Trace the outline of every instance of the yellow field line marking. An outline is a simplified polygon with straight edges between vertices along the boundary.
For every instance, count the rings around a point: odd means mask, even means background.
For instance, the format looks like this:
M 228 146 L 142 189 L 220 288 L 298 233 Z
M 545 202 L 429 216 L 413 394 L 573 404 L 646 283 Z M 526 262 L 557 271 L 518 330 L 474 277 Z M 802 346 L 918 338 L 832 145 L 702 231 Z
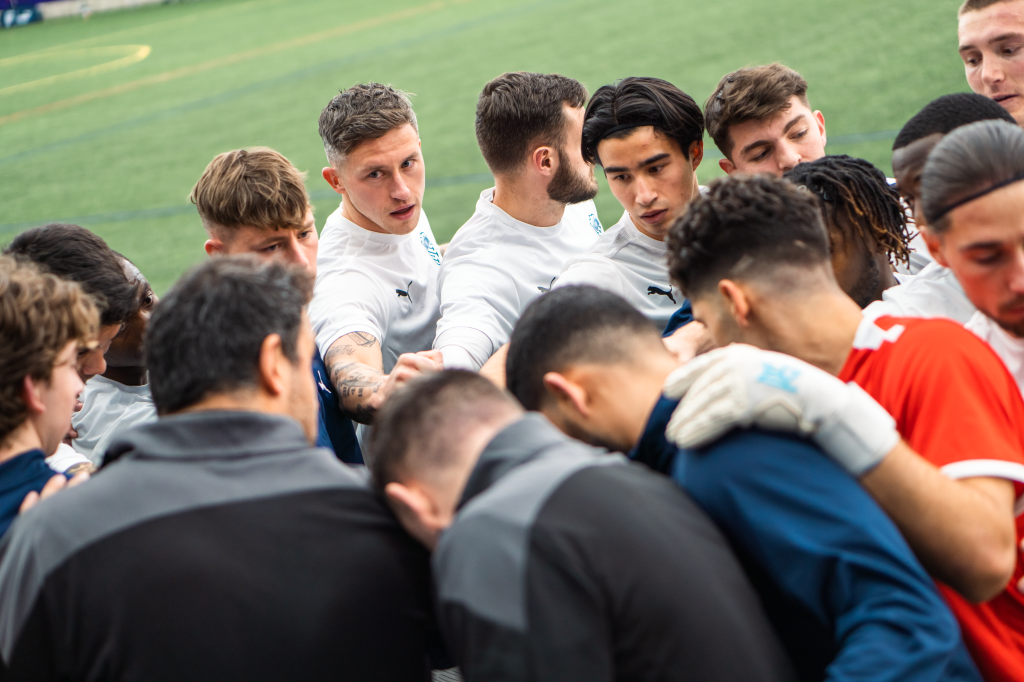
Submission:
M 446 5 L 444 1 L 439 0 L 424 5 L 394 12 L 390 14 L 288 40 L 165 72 L 129 82 L 13 113 L 0 117 L 0 127 L 22 119 L 80 105 L 100 99 L 133 91 L 146 86 L 158 84 L 251 59 L 302 46 L 419 15 L 440 9 Z
M 47 59 L 54 56 L 61 57 L 86 57 L 107 52 L 121 53 L 128 49 L 130 54 L 108 62 L 11 86 L 0 88 L 0 96 L 33 89 L 62 81 L 86 77 L 115 70 L 143 60 L 151 53 L 151 47 L 147 45 L 123 45 L 115 46 L 90 48 L 23 55 L 0 60 L 0 69 L 15 63 Z

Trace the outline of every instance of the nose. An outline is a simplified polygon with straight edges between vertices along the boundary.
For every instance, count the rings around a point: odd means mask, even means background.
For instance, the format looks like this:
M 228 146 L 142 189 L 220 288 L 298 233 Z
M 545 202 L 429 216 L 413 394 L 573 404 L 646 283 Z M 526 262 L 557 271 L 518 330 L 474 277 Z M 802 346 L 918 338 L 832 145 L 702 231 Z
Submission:
M 1019 245 L 1016 251 L 1008 282 L 1010 290 L 1017 295 L 1024 295 L 1024 245 Z
M 783 142 L 778 145 L 775 151 L 776 158 L 780 177 L 787 172 L 791 170 L 803 160 L 800 153 L 795 147 Z
M 87 353 L 83 358 L 79 368 L 82 375 L 89 377 L 99 375 L 105 372 L 107 365 L 104 355 L 97 348 Z
M 636 180 L 636 202 L 643 207 L 648 207 L 652 205 L 658 197 L 657 192 L 650 179 L 646 177 L 641 173 Z
M 298 265 L 304 269 L 309 270 L 309 260 L 300 245 L 296 235 L 292 235 L 288 244 L 286 255 L 286 260 L 290 263 Z
M 982 74 L 981 72 L 982 81 L 985 85 L 992 86 L 1002 82 L 1004 79 L 1004 71 L 995 60 L 985 59 L 982 63 Z
M 400 172 L 394 175 L 394 182 L 392 188 L 391 197 L 397 201 L 405 201 L 412 195 L 408 185 Z

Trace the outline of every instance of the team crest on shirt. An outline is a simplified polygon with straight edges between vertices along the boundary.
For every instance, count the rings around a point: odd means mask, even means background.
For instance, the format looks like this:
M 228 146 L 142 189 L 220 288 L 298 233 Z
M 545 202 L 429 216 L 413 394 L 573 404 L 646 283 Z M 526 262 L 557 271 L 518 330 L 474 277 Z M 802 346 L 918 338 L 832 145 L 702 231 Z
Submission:
M 589 216 L 589 221 L 591 226 L 598 235 L 603 234 L 603 228 L 597 215 L 592 212 Z
M 424 232 L 420 232 L 420 241 L 434 262 L 440 266 L 441 257 L 438 251 Z

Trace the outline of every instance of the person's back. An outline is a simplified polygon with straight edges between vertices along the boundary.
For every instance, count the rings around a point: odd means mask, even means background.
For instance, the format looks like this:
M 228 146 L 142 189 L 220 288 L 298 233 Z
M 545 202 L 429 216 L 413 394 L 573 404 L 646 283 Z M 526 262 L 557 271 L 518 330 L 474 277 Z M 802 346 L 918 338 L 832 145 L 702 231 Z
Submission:
M 419 495 L 436 493 L 441 517 L 447 519 L 449 503 L 454 517 L 442 533 L 419 535 L 427 544 L 435 542 L 433 561 L 439 616 L 449 649 L 467 680 L 793 680 L 791 669 L 754 592 L 721 534 L 695 505 L 669 481 L 625 460 L 567 438 L 539 414 L 525 414 L 484 378 L 465 372 L 447 372 L 415 382 L 391 400 L 374 429 L 375 479 L 410 529 L 429 527 L 435 517 L 410 514 Z
M 6 613 L 0 631 L 3 679 L 234 679 L 429 679 L 428 648 L 432 630 L 427 554 L 407 536 L 358 473 L 338 462 L 330 451 L 310 446 L 317 429 L 316 398 L 309 366 L 316 345 L 303 309 L 312 290 L 310 276 L 282 264 L 259 265 L 247 258 L 227 257 L 208 261 L 185 276 L 156 308 L 145 341 L 158 422 L 137 428 L 111 447 L 101 476 L 38 506 L 16 523 L 0 553 L 0 596 Z M 201 310 L 223 309 L 230 301 L 255 313 L 242 320 L 201 318 Z

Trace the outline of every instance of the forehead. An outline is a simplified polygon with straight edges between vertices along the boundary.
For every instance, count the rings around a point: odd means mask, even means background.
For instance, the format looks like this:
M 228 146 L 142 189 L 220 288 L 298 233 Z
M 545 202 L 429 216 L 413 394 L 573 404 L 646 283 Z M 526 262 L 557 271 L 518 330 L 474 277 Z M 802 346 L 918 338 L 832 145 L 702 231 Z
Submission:
M 741 147 L 746 143 L 756 140 L 781 137 L 787 124 L 795 118 L 802 116 L 811 118 L 812 112 L 798 97 L 794 96 L 790 98 L 789 106 L 768 119 L 743 121 L 730 127 L 729 134 L 734 144 Z
M 662 153 L 681 154 L 678 144 L 672 139 L 657 130 L 652 126 L 644 126 L 636 129 L 624 138 L 611 138 L 603 140 L 598 144 L 598 154 L 604 166 L 634 166 L 647 159 Z
M 1024 181 L 1019 181 L 994 191 L 955 209 L 950 214 L 950 226 L 946 234 L 947 238 L 951 236 L 962 241 L 976 243 L 986 242 L 1019 241 L 1024 239 Z
M 1006 2 L 1000 2 L 981 10 L 969 12 L 960 17 L 958 25 L 958 33 L 961 45 L 969 44 L 979 48 L 986 42 L 1008 32 L 1024 31 L 1024 0 L 1011 0 Z
M 411 124 L 406 124 L 389 131 L 380 138 L 364 141 L 348 154 L 346 160 L 346 165 L 354 167 L 366 167 L 380 165 L 387 165 L 407 158 L 419 151 L 419 138 L 418 134 Z
M 930 152 L 943 137 L 943 133 L 933 133 L 894 151 L 892 161 L 894 173 L 899 174 L 909 174 L 922 169 Z

